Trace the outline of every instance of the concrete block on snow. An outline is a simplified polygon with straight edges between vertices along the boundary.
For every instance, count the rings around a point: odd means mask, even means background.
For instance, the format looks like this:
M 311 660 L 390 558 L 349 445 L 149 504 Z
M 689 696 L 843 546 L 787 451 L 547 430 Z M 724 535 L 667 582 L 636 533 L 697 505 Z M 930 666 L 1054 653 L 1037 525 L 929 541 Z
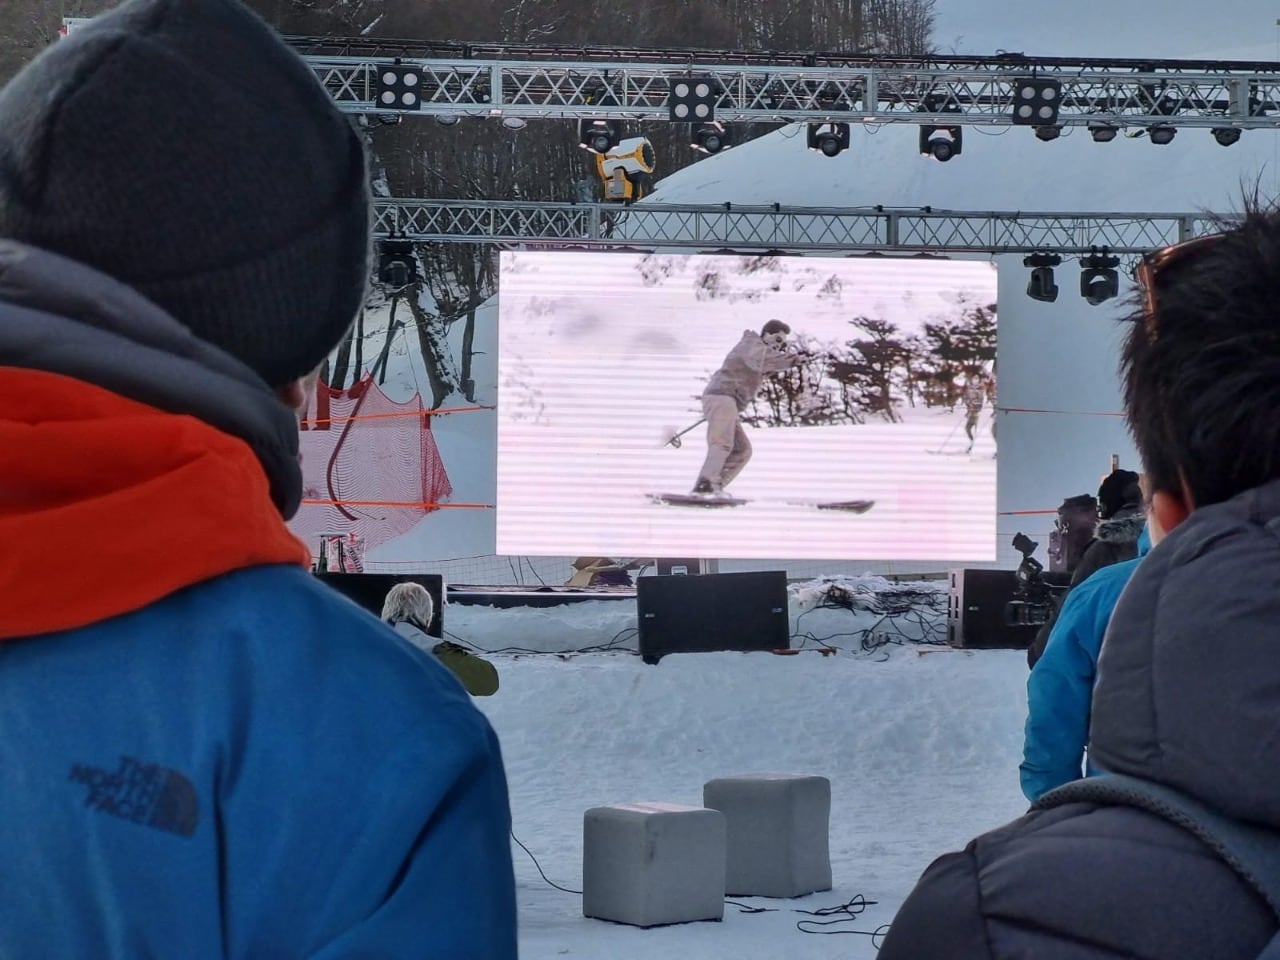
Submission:
M 591 808 L 584 814 L 583 915 L 642 927 L 702 920 L 722 920 L 724 907 L 726 854 L 726 825 L 724 815 L 717 810 L 666 803 L 630 803 Z
M 822 776 L 783 774 L 752 774 L 713 779 L 704 784 L 704 807 L 721 811 L 726 818 L 727 834 L 726 895 L 786 898 L 832 889 L 832 878 L 829 853 L 830 781 Z

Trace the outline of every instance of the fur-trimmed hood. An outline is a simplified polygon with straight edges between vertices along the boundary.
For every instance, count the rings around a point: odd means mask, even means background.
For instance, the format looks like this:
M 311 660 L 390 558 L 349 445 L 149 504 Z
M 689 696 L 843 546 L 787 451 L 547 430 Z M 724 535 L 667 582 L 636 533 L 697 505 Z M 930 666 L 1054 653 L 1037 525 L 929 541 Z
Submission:
M 1124 507 L 1109 519 L 1100 521 L 1094 532 L 1094 539 L 1115 544 L 1135 544 L 1145 525 L 1145 515 L 1141 507 L 1136 505 L 1131 507 Z

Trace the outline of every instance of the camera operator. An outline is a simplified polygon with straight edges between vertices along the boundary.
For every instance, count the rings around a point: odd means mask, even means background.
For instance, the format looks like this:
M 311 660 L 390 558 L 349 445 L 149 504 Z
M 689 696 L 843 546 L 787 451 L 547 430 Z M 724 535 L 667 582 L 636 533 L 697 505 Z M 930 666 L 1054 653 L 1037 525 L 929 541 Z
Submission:
M 1099 522 L 1090 541 L 1072 572 L 1070 585 L 1073 589 L 1099 570 L 1109 565 L 1133 559 L 1138 553 L 1138 540 L 1145 522 L 1139 473 L 1117 468 L 1102 480 L 1097 497 Z M 1065 597 L 1059 597 L 1060 602 L 1028 647 L 1027 655 L 1029 668 L 1033 668 L 1045 649 Z
M 1056 610 L 1055 589 L 1044 577 L 1044 566 L 1032 556 L 1039 544 L 1020 532 L 1013 537 L 1012 546 L 1022 554 L 1022 559 L 1015 573 L 1015 587 L 1011 598 L 1005 605 L 1005 623 L 1011 626 L 1031 626 L 1045 623 Z

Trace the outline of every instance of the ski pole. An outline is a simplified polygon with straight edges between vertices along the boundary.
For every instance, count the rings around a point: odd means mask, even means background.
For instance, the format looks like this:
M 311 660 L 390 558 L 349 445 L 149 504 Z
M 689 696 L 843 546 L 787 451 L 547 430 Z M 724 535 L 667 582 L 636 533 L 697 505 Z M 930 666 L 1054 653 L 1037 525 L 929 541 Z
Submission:
M 960 422 L 958 419 L 957 421 L 946 438 L 939 447 L 939 452 L 944 450 L 960 426 Z
M 673 435 L 666 441 L 666 445 L 671 445 L 678 448 L 682 445 L 680 438 L 705 422 L 706 422 L 704 417 L 684 429 Z

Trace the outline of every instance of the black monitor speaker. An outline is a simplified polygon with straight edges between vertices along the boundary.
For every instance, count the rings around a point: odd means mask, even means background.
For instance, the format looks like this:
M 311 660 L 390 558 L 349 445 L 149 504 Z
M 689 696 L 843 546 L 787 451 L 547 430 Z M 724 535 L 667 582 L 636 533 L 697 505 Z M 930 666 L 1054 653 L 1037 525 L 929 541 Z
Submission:
M 949 594 L 947 628 L 947 643 L 956 647 L 981 649 L 1002 648 L 1026 649 L 1039 631 L 1040 623 L 1010 623 L 1009 601 L 1013 600 L 1017 583 L 1014 570 L 982 569 L 952 569 L 949 574 Z M 1065 587 L 1070 581 L 1070 574 L 1044 571 L 1042 575 L 1046 583 L 1053 587 Z M 1020 612 L 1025 620 L 1028 613 L 1025 609 Z
M 433 601 L 433 618 L 428 630 L 428 635 L 443 639 L 443 614 L 444 584 L 442 575 L 424 574 L 368 574 L 327 572 L 314 574 L 322 581 L 340 592 L 376 617 L 380 617 L 386 595 L 394 585 L 403 582 L 415 582 L 426 588 Z
M 646 663 L 654 663 L 668 653 L 688 652 L 776 650 L 789 648 L 789 623 L 786 576 L 784 570 L 687 576 L 641 576 L 636 580 L 639 652 Z

